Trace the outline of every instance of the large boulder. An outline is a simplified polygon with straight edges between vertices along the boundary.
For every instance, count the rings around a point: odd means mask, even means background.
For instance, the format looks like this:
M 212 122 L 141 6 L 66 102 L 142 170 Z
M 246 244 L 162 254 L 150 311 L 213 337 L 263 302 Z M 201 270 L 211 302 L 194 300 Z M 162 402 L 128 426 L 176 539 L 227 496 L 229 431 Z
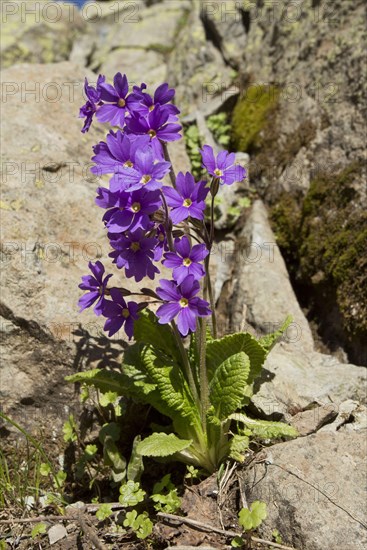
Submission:
M 259 528 L 260 535 L 271 541 L 273 529 L 277 529 L 282 537 L 282 543 L 303 550 L 345 550 L 363 550 L 367 543 L 367 525 L 364 512 L 366 500 L 365 470 L 366 440 L 364 432 L 353 433 L 319 433 L 285 443 L 277 444 L 264 451 L 261 455 L 243 475 L 249 504 L 255 500 L 265 501 L 267 505 L 267 517 Z
M 6 0 L 1 3 L 1 16 L 2 24 L 0 58 L 2 69 L 17 63 L 25 62 L 44 63 L 49 63 L 67 60 L 71 51 L 76 34 L 82 30 L 84 22 L 77 8 L 74 4 L 30 0 L 26 2 L 19 0 Z
M 247 3 L 247 17 L 250 23 L 239 85 L 241 91 L 232 117 L 232 138 L 234 147 L 251 155 L 251 183 L 272 208 L 271 215 L 279 243 L 292 272 L 292 277 L 302 292 L 310 312 L 318 323 L 320 334 L 330 349 L 345 348 L 353 362 L 367 365 L 367 283 L 364 251 L 367 245 L 367 192 L 364 160 L 365 140 L 365 90 L 363 45 L 365 41 L 364 1 L 360 0 L 352 3 L 336 0 L 331 7 L 324 2 L 303 0 L 288 0 L 277 5 L 263 2 Z

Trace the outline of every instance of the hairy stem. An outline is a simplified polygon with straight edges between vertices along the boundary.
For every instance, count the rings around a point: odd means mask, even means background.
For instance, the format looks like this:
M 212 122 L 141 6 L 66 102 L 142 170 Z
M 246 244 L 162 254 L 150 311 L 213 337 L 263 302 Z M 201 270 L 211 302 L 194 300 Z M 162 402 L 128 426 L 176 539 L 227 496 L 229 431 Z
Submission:
M 193 375 L 187 354 L 187 352 L 184 347 L 182 341 L 180 334 L 174 321 L 171 321 L 171 325 L 178 345 L 183 362 L 184 369 L 187 381 L 188 381 L 190 389 L 196 403 L 199 403 L 199 397 L 197 387 Z
M 209 298 L 210 305 L 212 312 L 211 319 L 212 317 L 212 330 L 213 338 L 216 339 L 217 337 L 217 324 L 215 306 L 215 302 L 212 284 L 211 283 L 211 279 L 209 271 L 210 258 L 210 254 L 206 257 L 205 262 L 206 278 L 206 282 Z
M 200 405 L 202 426 L 205 433 L 206 433 L 206 414 L 209 407 L 209 389 L 207 373 L 206 366 L 206 318 L 204 317 L 200 319 L 200 329 L 199 364 L 200 393 Z

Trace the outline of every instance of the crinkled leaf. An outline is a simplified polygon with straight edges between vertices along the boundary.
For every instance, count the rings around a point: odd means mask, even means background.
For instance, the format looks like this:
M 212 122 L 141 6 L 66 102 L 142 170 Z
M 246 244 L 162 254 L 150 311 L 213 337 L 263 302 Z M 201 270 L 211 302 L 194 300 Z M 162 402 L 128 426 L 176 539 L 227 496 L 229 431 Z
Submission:
M 100 430 L 99 433 L 99 439 L 102 444 L 104 443 L 106 436 L 110 436 L 115 443 L 120 437 L 121 430 L 121 426 L 115 422 L 109 422 L 111 423 L 104 424 Z
M 229 457 L 237 461 L 242 463 L 244 461 L 244 457 L 243 453 L 248 449 L 249 445 L 249 436 L 239 435 L 235 434 L 230 441 L 230 448 Z
M 141 441 L 137 447 L 137 451 L 143 456 L 164 457 L 173 455 L 178 452 L 182 451 L 190 446 L 193 440 L 185 440 L 178 438 L 175 434 L 155 433 Z
M 281 337 L 291 324 L 293 319 L 289 315 L 284 322 L 278 330 L 270 334 L 264 336 L 259 339 L 259 342 L 264 349 L 268 352 L 273 348 L 279 339 Z
M 236 413 L 229 416 L 229 419 L 243 423 L 251 431 L 252 435 L 264 439 L 275 439 L 283 437 L 297 437 L 299 434 L 295 428 L 287 424 L 282 422 L 259 420 L 250 418 L 242 413 Z
M 158 320 L 154 313 L 149 310 L 145 310 L 134 324 L 134 337 L 136 342 L 140 342 L 154 346 L 155 349 L 163 351 L 169 356 L 179 360 L 179 353 L 177 349 L 177 343 L 169 325 L 162 325 L 158 323 Z
M 217 368 L 227 359 L 234 354 L 243 352 L 250 358 L 250 370 L 247 382 L 250 386 L 256 378 L 260 376 L 262 367 L 266 358 L 267 352 L 258 342 L 254 337 L 247 333 L 236 333 L 238 334 L 228 335 L 220 339 L 214 340 L 207 343 L 207 365 L 209 380 L 211 380 Z
M 104 503 L 105 504 L 101 504 L 96 513 L 96 516 L 99 521 L 103 521 L 111 516 L 113 513 L 112 509 L 110 504 Z
M 228 416 L 239 408 L 242 402 L 244 393 L 249 375 L 250 369 L 250 360 L 246 353 L 242 351 L 230 356 L 222 362 L 215 372 L 210 383 L 210 401 L 215 411 L 215 415 L 221 420 L 225 420 Z

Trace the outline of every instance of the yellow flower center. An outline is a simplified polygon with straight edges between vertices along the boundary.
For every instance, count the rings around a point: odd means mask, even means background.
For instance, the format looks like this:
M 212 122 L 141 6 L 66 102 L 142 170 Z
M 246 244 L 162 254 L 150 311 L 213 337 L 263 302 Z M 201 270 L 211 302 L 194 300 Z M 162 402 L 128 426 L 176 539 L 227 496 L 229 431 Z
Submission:
M 184 200 L 183 205 L 183 206 L 188 207 L 190 207 L 192 204 L 192 200 L 188 198 Z
M 118 106 L 122 108 L 126 106 L 126 101 L 122 98 L 121 97 L 118 101 Z
M 133 167 L 133 163 L 129 160 L 125 162 L 123 166 L 125 168 L 131 168 Z
M 128 309 L 127 308 L 123 308 L 122 312 L 122 316 L 126 319 L 130 316 L 130 313 Z
M 162 234 L 159 234 L 158 239 L 160 242 L 164 242 L 165 238 L 164 234 L 160 233 Z
M 183 261 L 183 265 L 186 266 L 190 266 L 192 262 L 190 258 L 185 258 Z
M 155 131 L 151 129 L 148 133 L 151 138 L 157 137 L 155 136 L 157 135 Z
M 149 175 L 143 175 L 140 181 L 143 185 L 147 184 L 150 180 L 151 182 L 152 177 Z
M 188 301 L 186 298 L 181 298 L 179 304 L 180 302 L 181 307 L 187 307 L 189 302 Z
M 221 170 L 217 168 L 217 169 L 214 170 L 214 174 L 219 177 L 223 175 L 222 171 Z
M 140 243 L 138 242 L 133 242 L 130 247 L 130 249 L 134 252 L 138 252 L 136 251 L 140 250 Z
M 149 111 L 152 112 L 154 110 L 155 106 L 154 104 L 149 107 Z
M 135 212 L 139 212 L 141 210 L 141 206 L 140 203 L 136 202 L 132 204 L 131 209 Z

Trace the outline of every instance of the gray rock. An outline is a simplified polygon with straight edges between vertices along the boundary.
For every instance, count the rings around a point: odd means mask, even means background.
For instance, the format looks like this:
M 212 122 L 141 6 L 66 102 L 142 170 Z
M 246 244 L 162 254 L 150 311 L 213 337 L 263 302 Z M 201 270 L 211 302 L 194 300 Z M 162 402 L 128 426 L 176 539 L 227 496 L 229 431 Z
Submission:
M 307 321 L 299 305 L 291 285 L 286 267 L 269 224 L 265 205 L 258 199 L 253 205 L 239 238 L 239 242 L 234 259 L 234 272 L 233 291 L 231 308 L 232 312 L 232 325 L 237 329 L 242 326 L 251 325 L 260 333 L 268 333 L 279 327 L 288 315 L 292 316 L 293 322 L 288 332 L 289 339 L 293 340 L 297 347 L 309 351 L 313 350 L 313 338 Z
M 338 413 L 342 402 L 350 399 L 365 402 L 367 374 L 364 368 L 353 365 L 339 363 L 337 359 L 331 356 L 309 351 L 303 351 L 302 346 L 297 349 L 295 341 L 291 345 L 281 341 L 271 352 L 266 360 L 265 367 L 261 381 L 256 386 L 252 402 L 256 409 L 266 416 L 276 415 L 290 421 L 292 415 L 309 407 L 316 403 L 328 407 Z
M 106 75 L 106 78 L 111 81 L 116 73 L 120 72 L 124 73 L 128 76 L 129 84 L 140 85 L 143 80 L 152 91 L 159 85 L 167 80 L 167 69 L 163 55 L 154 51 L 148 51 L 138 48 L 118 48 L 107 54 L 98 71 Z
M 55 524 L 49 529 L 48 534 L 49 542 L 51 546 L 57 542 L 61 540 L 66 537 L 68 533 L 67 532 L 66 528 L 61 524 Z
M 246 43 L 246 31 L 243 17 L 245 12 L 240 3 L 235 0 L 228 0 L 225 2 L 202 2 L 201 17 L 208 32 L 217 47 L 221 52 L 225 61 L 237 69 L 242 62 L 245 53 Z
M 2 34 L 0 52 L 0 61 L 3 69 L 17 63 L 25 62 L 42 63 L 49 63 L 62 61 L 68 59 L 76 34 L 82 30 L 84 22 L 75 5 L 64 3 L 51 3 L 44 0 L 39 1 L 29 0 L 25 2 L 18 0 L 7 1 L 1 2 Z
M 168 64 L 169 69 L 168 76 L 169 81 L 176 89 L 176 102 L 180 107 L 184 116 L 203 107 L 208 102 L 217 96 L 221 96 L 230 86 L 232 69 L 224 63 L 221 53 L 217 49 L 211 42 L 206 40 L 205 30 L 200 17 L 200 3 L 194 2 L 194 8 L 189 15 L 187 22 L 177 37 L 178 46 L 171 54 Z
M 255 500 L 261 500 L 267 503 L 267 517 L 259 528 L 260 536 L 271 541 L 273 529 L 278 529 L 284 543 L 300 550 L 323 550 L 328 549 L 343 550 L 347 548 L 351 550 L 363 550 L 367 543 L 367 524 L 364 513 L 366 499 L 365 472 L 366 438 L 362 433 L 318 433 L 307 437 L 275 445 L 265 451 L 261 458 L 266 462 L 256 463 L 244 473 L 244 483 L 247 488 L 249 504 Z

